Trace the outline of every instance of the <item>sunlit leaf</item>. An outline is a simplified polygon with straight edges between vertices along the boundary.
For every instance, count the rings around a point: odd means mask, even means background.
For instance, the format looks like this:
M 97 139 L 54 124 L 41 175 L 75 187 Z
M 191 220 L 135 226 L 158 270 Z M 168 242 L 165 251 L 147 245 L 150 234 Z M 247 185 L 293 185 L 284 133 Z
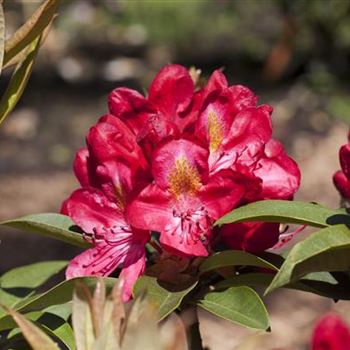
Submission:
M 36 326 L 30 321 L 20 314 L 13 310 L 6 308 L 6 310 L 20 328 L 24 337 L 34 350 L 60 350 L 56 343 L 51 340 L 41 329 Z
M 76 231 L 76 227 L 72 220 L 67 216 L 54 213 L 44 213 L 40 214 L 34 214 L 15 219 L 4 221 L 0 223 L 2 225 L 11 227 L 35 233 L 52 238 L 56 239 L 81 247 L 88 247 L 91 245 L 84 240 L 82 234 Z
M 256 292 L 248 287 L 242 286 L 240 287 L 232 287 L 223 291 L 217 292 L 210 292 L 205 295 L 198 305 L 204 309 L 222 318 L 249 328 L 266 330 L 269 326 L 268 315 L 265 307 L 262 301 Z
M 16 306 L 16 311 L 20 311 L 22 313 L 27 313 L 32 311 L 43 310 L 51 306 L 60 304 L 68 302 L 72 300 L 73 291 L 74 285 L 76 281 L 82 281 L 90 288 L 95 286 L 97 279 L 93 277 L 80 277 L 62 282 L 54 287 L 48 291 L 39 295 L 34 296 L 28 300 L 21 303 L 20 306 Z M 112 278 L 104 278 L 107 290 L 111 290 L 118 279 Z M 7 328 L 9 319 L 7 316 L 0 319 L 0 331 Z
M 145 276 L 141 276 L 137 281 L 134 288 L 134 295 L 136 296 L 144 290 L 146 290 L 148 299 L 155 305 L 158 312 L 159 320 L 163 319 L 176 309 L 181 303 L 184 297 L 191 291 L 195 288 L 197 282 L 182 290 L 178 291 L 170 291 L 159 285 L 155 277 Z
M 40 324 L 42 326 L 44 331 L 53 338 L 57 338 L 66 346 L 68 350 L 74 350 L 76 349 L 75 342 L 74 333 L 69 323 L 65 322 L 63 322 L 58 326 L 52 326 Z
M 33 289 L 38 287 L 47 281 L 51 277 L 59 272 L 67 265 L 68 261 L 46 261 L 15 268 L 7 272 L 0 277 L 0 286 L 3 288 L 29 288 Z
M 349 300 L 350 298 L 348 287 L 350 285 L 350 281 L 339 281 L 327 272 L 322 272 L 318 273 L 312 273 L 305 276 L 303 278 L 296 282 L 282 286 L 285 288 L 303 291 L 338 300 Z M 236 286 L 243 286 L 267 288 L 273 280 L 274 276 L 273 274 L 261 273 L 249 273 L 245 274 L 242 274 L 223 280 L 214 285 L 215 290 L 222 290 Z
M 71 301 L 66 303 L 54 305 L 48 307 L 43 310 L 44 312 L 52 314 L 57 316 L 66 321 L 68 320 L 72 312 L 72 305 Z
M 279 271 L 268 288 L 266 293 L 270 292 L 275 289 L 294 282 L 306 275 L 312 272 L 325 271 L 346 271 L 350 269 L 350 231 L 348 227 L 344 225 L 336 225 L 321 230 L 313 234 L 293 247 Z
M 13 109 L 16 105 L 22 95 L 31 74 L 34 62 L 39 46 L 41 38 L 38 37 L 28 46 L 26 58 L 17 65 L 14 71 L 6 89 L 0 100 L 0 124 L 4 121 L 7 116 Z
M 217 219 L 216 225 L 228 224 L 228 223 L 248 221 L 259 221 L 272 222 L 287 223 L 304 224 L 317 227 L 327 227 L 327 226 L 339 223 L 350 223 L 350 217 L 344 210 L 334 210 L 323 207 L 317 204 L 294 201 L 272 200 L 265 200 L 248 204 L 244 206 L 235 209 L 218 220 Z
M 54 17 L 58 7 L 59 0 L 47 0 L 42 4 L 22 26 L 6 41 L 5 48 L 5 53 L 3 65 L 6 66 L 12 59 L 33 42 L 37 40 L 46 28 L 49 27 Z
M 256 266 L 260 267 L 274 270 L 278 270 L 274 265 L 263 259 L 259 257 L 244 251 L 233 250 L 229 250 L 216 253 L 205 259 L 203 263 L 199 267 L 201 273 L 220 268 L 230 266 L 241 265 Z

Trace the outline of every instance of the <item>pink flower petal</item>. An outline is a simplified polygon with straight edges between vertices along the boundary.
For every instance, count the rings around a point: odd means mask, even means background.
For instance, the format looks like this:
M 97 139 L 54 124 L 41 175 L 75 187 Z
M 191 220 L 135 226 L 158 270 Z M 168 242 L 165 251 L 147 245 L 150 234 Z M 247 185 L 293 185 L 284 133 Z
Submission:
M 132 295 L 132 291 L 135 283 L 139 276 L 143 274 L 145 270 L 146 264 L 144 249 L 143 247 L 142 252 L 136 249 L 132 255 L 127 257 L 124 263 L 124 265 L 119 277 L 123 281 L 122 296 L 122 300 L 125 302 L 129 301 Z
M 350 349 L 350 330 L 343 320 L 338 315 L 334 314 L 328 314 L 323 317 L 317 324 L 314 330 L 312 342 L 312 350 L 346 350 Z
M 69 215 L 74 222 L 83 229 L 84 232 L 89 233 L 93 233 L 95 228 L 111 227 L 118 225 L 125 225 L 125 220 L 120 209 L 116 203 L 110 201 L 101 190 L 90 188 L 86 188 L 84 189 L 79 189 L 73 192 L 69 198 L 63 203 L 61 212 L 64 214 Z
M 152 165 L 152 172 L 155 180 L 158 186 L 163 189 L 168 189 L 176 195 L 186 192 L 195 192 L 201 184 L 202 182 L 206 182 L 208 174 L 208 151 L 197 144 L 187 140 L 182 139 L 178 140 L 173 140 L 166 143 L 154 151 Z
M 216 220 L 237 206 L 240 202 L 245 194 L 245 185 L 241 181 L 240 177 L 237 178 L 234 172 L 230 170 L 223 170 L 210 177 L 208 183 L 202 187 L 198 195 L 198 198 L 208 212 L 212 219 Z
M 141 135 L 147 126 L 148 121 L 151 115 L 156 113 L 150 102 L 142 95 L 138 92 L 134 90 L 126 88 L 115 88 L 110 94 L 108 98 L 108 104 L 110 113 L 117 117 L 121 119 L 126 123 L 136 136 Z
M 261 199 L 291 199 L 300 186 L 300 171 L 297 163 L 286 154 L 281 143 L 275 140 L 270 140 L 265 147 L 265 156 L 259 160 L 257 168 L 254 172 L 256 176 L 261 178 L 263 182 L 262 187 Z
M 350 182 L 350 144 L 346 144 L 341 147 L 339 153 L 339 157 L 342 170 L 345 175 L 348 179 Z
M 343 198 L 350 199 L 350 182 L 348 178 L 344 173 L 343 171 L 339 170 L 333 176 L 333 182 L 335 186 L 340 193 Z
M 160 70 L 152 82 L 149 91 L 149 100 L 153 105 L 157 106 L 158 111 L 163 115 L 165 119 L 172 120 L 180 113 L 186 110 L 190 103 L 194 92 L 194 84 L 186 68 L 179 65 L 171 64 L 173 65 L 167 65 Z
M 76 154 L 73 165 L 74 172 L 78 180 L 82 187 L 86 187 L 90 186 L 89 173 L 88 168 L 88 164 L 89 152 L 87 148 L 81 148 Z
M 129 167 L 140 167 L 147 170 L 148 165 L 144 157 L 142 150 L 136 142 L 135 136 L 125 124 L 121 120 L 114 116 L 110 115 L 104 115 L 95 126 L 91 128 L 87 138 L 88 147 L 91 154 L 96 158 L 98 162 L 103 163 L 104 161 L 113 160 L 126 163 Z

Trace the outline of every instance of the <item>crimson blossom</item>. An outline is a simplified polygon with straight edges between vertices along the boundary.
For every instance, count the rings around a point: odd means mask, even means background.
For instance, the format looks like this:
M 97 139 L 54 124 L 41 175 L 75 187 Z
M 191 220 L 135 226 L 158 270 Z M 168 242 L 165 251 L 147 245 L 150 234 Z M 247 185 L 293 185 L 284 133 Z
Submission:
M 341 169 L 334 174 L 333 179 L 334 184 L 340 193 L 343 198 L 349 200 L 350 198 L 350 131 L 348 137 L 348 143 L 342 146 L 339 151 L 339 157 Z
M 324 316 L 316 325 L 313 333 L 312 344 L 311 350 L 346 350 L 350 349 L 350 329 L 345 323 L 339 315 L 331 313 Z
M 239 85 L 229 86 L 225 77 L 220 70 L 214 72 L 204 88 L 196 89 L 188 71 L 180 65 L 166 65 L 157 75 L 150 86 L 148 97 L 128 88 L 118 88 L 112 91 L 108 99 L 109 115 L 103 117 L 90 131 L 87 138 L 87 148 L 78 152 L 74 165 L 75 172 L 82 188 L 74 192 L 63 204 L 62 212 L 70 216 L 95 246 L 73 259 L 68 268 L 67 277 L 82 275 L 109 275 L 116 267 L 121 267 L 125 282 L 125 301 L 130 296 L 131 288 L 136 278 L 143 273 L 145 266 L 145 246 L 149 239 L 150 232 L 158 232 L 161 248 L 175 255 L 191 257 L 206 256 L 212 252 L 216 243 L 225 243 L 228 247 L 255 252 L 261 252 L 276 245 L 279 235 L 279 224 L 251 223 L 226 225 L 221 230 L 213 231 L 213 223 L 224 214 L 241 205 L 262 199 L 292 199 L 300 184 L 300 174 L 298 166 L 285 152 L 281 143 L 272 138 L 271 107 L 267 105 L 257 105 L 257 97 L 246 87 Z

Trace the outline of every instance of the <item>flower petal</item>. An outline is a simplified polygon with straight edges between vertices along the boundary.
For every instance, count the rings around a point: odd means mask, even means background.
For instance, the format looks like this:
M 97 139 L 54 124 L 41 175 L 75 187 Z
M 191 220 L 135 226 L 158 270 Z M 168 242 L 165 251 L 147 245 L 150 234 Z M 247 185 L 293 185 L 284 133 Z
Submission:
M 208 218 L 204 216 L 199 217 L 199 221 L 204 228 L 203 233 L 198 229 L 196 225 L 192 225 L 196 232 L 192 232 L 191 228 L 192 222 L 191 214 L 184 215 L 184 213 L 192 212 L 196 219 L 202 214 L 195 211 L 201 207 L 198 199 L 187 200 L 177 202 L 169 192 L 161 189 L 155 184 L 151 184 L 142 191 L 127 208 L 128 220 L 132 226 L 145 230 L 157 231 L 161 234 L 160 241 L 163 247 L 170 252 L 176 255 L 185 256 L 204 256 L 209 255 L 205 244 L 200 239 L 201 234 L 207 243 L 210 233 L 210 226 L 208 222 Z
M 254 93 L 248 88 L 244 86 L 240 85 L 233 85 L 228 88 L 229 93 L 230 95 L 231 103 L 233 107 L 233 110 L 235 114 L 243 110 L 248 108 L 255 107 L 257 103 L 258 97 L 254 95 Z
M 228 86 L 228 83 L 226 78 L 221 69 L 218 69 L 213 72 L 209 78 L 207 83 L 203 90 L 204 90 L 204 94 L 203 98 L 205 99 L 209 96 L 214 93 L 218 94 L 225 90 Z
M 274 246 L 278 242 L 279 234 L 279 223 L 251 222 L 243 222 L 241 223 L 237 223 L 225 225 L 220 228 L 221 236 L 224 243 L 232 249 L 242 250 L 254 253 L 260 253 Z
M 124 121 L 133 132 L 136 136 L 137 135 L 141 134 L 146 127 L 150 115 L 156 113 L 150 102 L 142 95 L 138 92 L 134 90 L 126 88 L 115 88 L 110 94 L 108 98 L 108 103 L 109 109 L 111 114 L 118 117 Z
M 244 183 L 242 181 L 242 177 L 236 175 L 232 170 L 223 170 L 210 177 L 210 178 L 206 185 L 203 186 L 198 194 L 198 198 L 204 206 L 212 219 L 216 220 L 231 210 L 238 205 L 244 196 L 246 191 Z
M 155 106 L 165 119 L 172 121 L 177 115 L 185 110 L 190 104 L 194 91 L 194 84 L 186 68 L 180 65 L 171 64 L 173 65 L 167 65 L 160 70 L 152 82 L 149 89 L 149 101 Z
M 208 157 L 208 151 L 195 143 L 184 139 L 172 140 L 166 143 L 154 151 L 152 165 L 152 171 L 155 181 L 160 188 L 167 189 L 176 196 L 178 196 L 183 193 L 193 193 L 198 190 L 202 182 L 206 182 L 208 174 L 208 165 L 207 161 Z
M 264 156 L 259 160 L 257 168 L 254 172 L 256 176 L 261 178 L 263 182 L 262 185 L 261 199 L 291 199 L 300 186 L 300 177 L 301 177 L 299 168 L 296 162 L 287 155 L 281 143 L 272 139 L 265 145 L 264 152 Z
M 229 152 L 232 148 L 238 154 L 240 163 L 245 164 L 259 152 L 261 148 L 261 146 L 270 140 L 272 135 L 272 127 L 270 115 L 271 109 L 267 106 L 258 106 L 260 107 L 245 109 L 243 110 L 235 116 L 229 133 L 223 143 L 223 149 Z
M 103 243 L 85 251 L 71 260 L 66 270 L 66 278 L 69 279 L 76 277 L 91 276 L 107 276 L 111 274 L 125 258 L 125 255 L 121 253 L 118 246 L 113 246 Z
M 333 182 L 335 186 L 340 193 L 342 197 L 346 199 L 350 199 L 350 182 L 346 175 L 345 175 L 343 171 L 339 170 L 333 176 Z
M 142 151 L 136 141 L 135 136 L 125 124 L 121 120 L 114 116 L 110 115 L 104 115 L 95 126 L 91 128 L 87 138 L 87 142 L 90 153 L 101 163 L 113 159 L 122 162 L 126 162 L 128 165 L 136 167 L 147 168 L 147 164 Z
M 339 153 L 339 157 L 342 170 L 346 177 L 350 180 L 350 144 L 346 144 L 341 147 Z
M 324 316 L 317 324 L 314 330 L 312 342 L 312 350 L 346 350 L 350 348 L 350 329 L 340 317 L 336 314 L 331 313 Z
M 88 187 L 92 184 L 90 184 L 88 166 L 89 152 L 87 148 L 81 148 L 76 154 L 73 165 L 74 172 L 78 180 L 82 187 Z
M 146 265 L 145 252 L 144 246 L 139 248 L 134 246 L 133 249 L 126 258 L 124 263 L 123 268 L 119 276 L 119 278 L 123 281 L 122 298 L 123 302 L 129 301 L 132 295 L 133 286 L 138 278 L 140 276 L 144 273 Z
M 125 225 L 125 219 L 124 219 L 120 209 L 117 204 L 109 200 L 102 191 L 91 188 L 85 188 L 83 189 L 79 189 L 73 192 L 70 196 L 62 205 L 61 212 L 71 217 L 72 220 L 87 233 L 93 233 L 95 229 L 99 229 L 105 227 L 112 227 L 116 225 Z
M 170 194 L 162 190 L 155 184 L 150 184 L 143 190 L 137 196 L 127 207 L 127 218 L 131 226 L 141 229 L 161 232 L 170 219 L 173 215 L 173 210 L 171 205 L 172 199 Z
M 240 85 L 235 85 L 228 88 L 226 79 L 222 72 L 218 70 L 213 73 L 207 85 L 204 89 L 203 96 L 203 107 L 196 127 L 196 131 L 200 138 L 206 140 L 210 148 L 211 152 L 215 152 L 219 150 L 221 145 L 229 135 L 233 120 L 236 114 L 245 109 L 256 106 L 257 98 L 252 91 L 245 87 Z
M 207 245 L 198 238 L 184 231 L 181 224 L 180 219 L 176 221 L 169 222 L 165 228 L 161 233 L 160 238 L 160 242 L 165 249 L 169 252 L 177 256 L 208 256 Z

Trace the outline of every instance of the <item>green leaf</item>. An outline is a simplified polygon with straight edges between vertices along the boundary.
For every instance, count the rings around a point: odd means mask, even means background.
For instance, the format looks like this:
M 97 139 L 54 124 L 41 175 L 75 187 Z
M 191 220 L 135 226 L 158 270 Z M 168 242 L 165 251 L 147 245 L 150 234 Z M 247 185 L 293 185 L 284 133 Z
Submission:
M 241 265 L 256 266 L 260 267 L 274 270 L 278 270 L 274 265 L 263 259 L 247 252 L 235 250 L 227 250 L 229 251 L 224 251 L 214 254 L 208 258 L 200 265 L 199 269 L 201 273 L 228 266 Z
M 57 10 L 59 2 L 59 0 L 47 0 L 42 4 L 22 26 L 6 41 L 5 48 L 5 55 L 3 65 L 6 66 L 12 59 L 33 42 L 37 40 L 38 37 L 40 37 L 44 30 L 50 26 Z
M 0 2 L 0 74 L 1 74 L 3 63 L 5 46 L 5 19 L 4 15 L 3 8 L 2 0 Z
M 67 321 L 70 316 L 72 313 L 72 306 L 71 302 L 66 302 L 68 303 L 59 304 L 50 306 L 42 311 L 52 314 L 57 316 L 61 318 L 66 321 Z
M 260 273 L 247 273 L 245 274 L 241 274 L 231 277 L 219 282 L 215 286 L 215 290 L 221 290 L 236 286 L 244 286 L 255 287 L 268 286 L 271 282 L 274 277 L 274 274 Z
M 318 272 L 309 274 L 298 281 L 292 284 L 287 286 L 287 288 L 290 288 L 303 291 L 308 292 L 336 300 L 350 300 L 350 295 L 349 290 L 350 280 L 345 281 L 339 280 L 331 274 L 327 272 Z
M 44 332 L 30 321 L 20 314 L 13 310 L 6 308 L 6 310 L 20 328 L 24 337 L 34 350 L 59 350 L 57 344 L 50 339 Z
M 188 293 L 194 289 L 198 282 L 193 283 L 188 287 L 182 290 L 178 291 L 170 291 L 159 285 L 155 277 L 145 276 L 141 276 L 137 281 L 134 287 L 133 292 L 136 297 L 142 292 L 146 289 L 148 300 L 156 306 L 158 312 L 159 320 L 163 319 L 180 306 L 181 302 Z
M 71 301 L 73 293 L 74 285 L 77 281 L 81 281 L 85 284 L 90 288 L 95 287 L 98 278 L 94 277 L 80 277 L 64 281 L 54 287 L 45 293 L 42 294 L 36 298 L 30 300 L 27 304 L 23 304 L 20 308 L 21 312 L 26 312 L 34 310 L 40 310 L 48 307 L 54 305 L 65 303 Z M 105 283 L 108 290 L 112 289 L 115 283 L 119 280 L 115 278 L 104 278 Z
M 16 268 L 9 271 L 2 275 L 0 279 L 0 284 L 2 288 L 29 288 L 34 289 L 38 287 L 44 283 L 50 278 L 54 275 L 61 271 L 67 265 L 68 261 L 48 261 L 46 262 L 41 262 Z
M 38 214 L 30 215 L 15 219 L 5 221 L 0 223 L 2 225 L 37 233 L 52 238 L 57 239 L 76 246 L 83 247 L 90 247 L 91 245 L 83 239 L 82 234 L 75 231 L 76 226 L 75 225 L 68 216 L 52 213 L 44 213 Z
M 40 43 L 41 37 L 37 37 L 28 48 L 27 54 L 24 60 L 19 63 L 13 73 L 9 83 L 4 93 L 1 98 L 0 103 L 0 124 L 4 121 L 7 116 L 13 109 L 16 105 L 22 95 L 22 94 L 31 74 L 34 62 Z
M 26 313 L 41 310 L 40 312 L 51 306 L 66 303 L 72 300 L 73 289 L 76 281 L 81 281 L 85 283 L 90 288 L 95 286 L 98 279 L 94 277 L 79 277 L 62 282 L 43 294 L 36 295 L 28 300 L 23 302 L 18 306 L 17 304 L 15 307 L 16 311 L 20 311 L 22 313 Z M 118 280 L 115 278 L 104 278 L 105 283 L 108 290 L 111 290 L 114 285 Z M 0 331 L 9 327 L 9 318 L 6 316 L 0 319 Z
M 329 272 L 323 272 L 319 273 L 311 273 L 294 283 L 283 286 L 285 288 L 307 292 L 323 296 L 329 298 L 341 300 L 350 300 L 350 295 L 348 289 L 349 281 L 339 281 L 333 277 Z M 219 282 L 214 286 L 216 290 L 223 290 L 231 287 L 238 286 L 261 287 L 267 288 L 273 280 L 274 276 L 273 274 L 261 273 L 249 273 L 247 274 L 241 274 L 224 280 Z
M 64 320 L 58 316 L 48 313 L 46 309 L 44 312 L 34 312 L 24 315 L 28 320 L 32 321 L 39 327 L 45 331 L 51 338 L 60 340 L 69 350 L 76 350 L 74 335 L 73 331 L 70 325 Z M 8 340 L 18 335 L 20 331 L 16 326 L 15 322 L 8 328 L 12 328 L 7 337 Z
M 325 227 L 339 223 L 350 223 L 350 217 L 344 210 L 334 210 L 323 207 L 317 204 L 295 201 L 273 200 L 265 200 L 252 203 L 235 209 L 218 220 L 216 221 L 215 225 L 221 225 L 234 222 L 253 221 L 275 222 L 284 223 L 304 224 L 317 227 Z
M 211 292 L 205 295 L 198 305 L 204 309 L 222 318 L 249 328 L 266 330 L 269 326 L 268 316 L 267 311 L 262 301 L 256 292 L 250 288 L 245 286 L 240 286 L 238 287 L 232 287 L 220 292 Z
M 74 334 L 72 328 L 69 323 L 65 322 L 57 316 L 47 314 L 43 314 L 35 323 L 42 327 L 47 334 L 53 338 L 57 338 L 70 350 L 75 350 L 75 343 Z
M 4 310 L 4 314 L 7 316 L 1 318 L 0 321 L 1 325 L 0 327 L 0 331 L 13 329 L 16 327 L 16 323 L 12 318 L 12 317 L 7 315 L 5 311 Z M 44 312 L 42 311 L 33 311 L 35 312 L 30 312 L 25 314 L 25 317 L 30 320 L 32 321 L 36 321 L 42 316 Z
M 8 306 L 12 306 L 18 302 L 21 298 L 7 292 L 2 289 L 0 289 L 0 300 L 3 305 Z M 0 308 L 0 318 L 2 314 L 2 311 Z
M 324 271 L 347 271 L 350 267 L 350 231 L 348 227 L 344 225 L 337 225 L 320 230 L 304 240 L 295 245 L 291 250 L 281 268 L 266 291 L 268 293 L 275 289 L 294 282 L 306 275 L 313 272 Z

